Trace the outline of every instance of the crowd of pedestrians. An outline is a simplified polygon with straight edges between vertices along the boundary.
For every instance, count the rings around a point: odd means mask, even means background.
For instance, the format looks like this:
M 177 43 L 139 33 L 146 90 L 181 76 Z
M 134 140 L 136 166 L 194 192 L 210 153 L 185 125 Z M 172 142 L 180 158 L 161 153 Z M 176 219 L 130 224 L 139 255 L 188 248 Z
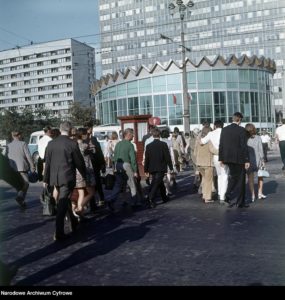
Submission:
M 246 198 L 246 179 L 247 179 L 252 202 L 258 199 L 266 198 L 263 192 L 263 176 L 257 176 L 258 190 L 254 191 L 254 183 L 255 177 L 259 170 L 264 168 L 267 161 L 267 152 L 269 148 L 270 138 L 265 131 L 259 136 L 253 124 L 249 123 L 244 127 L 240 126 L 243 116 L 238 112 L 233 115 L 231 124 L 224 127 L 222 120 L 216 120 L 212 129 L 209 123 L 205 122 L 201 131 L 197 127 L 189 133 L 182 134 L 177 127 L 172 133 L 166 129 L 161 131 L 153 125 L 143 139 L 144 147 L 143 162 L 144 174 L 139 173 L 136 149 L 133 139 L 134 135 L 133 129 L 128 128 L 123 131 L 123 139 L 119 140 L 118 134 L 114 131 L 111 136 L 105 139 L 106 144 L 102 153 L 100 144 L 92 134 L 92 124 L 86 123 L 82 128 L 73 128 L 69 122 L 63 122 L 56 133 L 50 126 L 44 129 L 45 134 L 39 141 L 39 159 L 37 169 L 43 180 L 43 188 L 53 189 L 52 193 L 57 205 L 54 240 L 66 240 L 69 236 L 64 231 L 64 225 L 66 218 L 70 223 L 72 231 L 76 231 L 78 224 L 87 220 L 86 215 L 97 211 L 99 207 L 107 207 L 112 214 L 115 210 L 115 204 L 122 192 L 130 191 L 130 197 L 123 196 L 122 206 L 128 206 L 134 209 L 144 205 L 150 208 L 155 208 L 158 193 L 163 203 L 167 202 L 173 195 L 173 188 L 177 185 L 176 176 L 190 165 L 194 172 L 193 191 L 199 193 L 204 204 L 209 204 L 218 199 L 219 203 L 231 207 L 249 207 Z M 21 141 L 21 133 L 14 131 L 12 135 L 13 141 L 8 144 L 6 158 L 1 153 L 1 159 L 6 162 L 22 184 L 15 185 L 9 175 L 4 172 L 1 177 L 17 189 L 16 201 L 22 208 L 26 207 L 25 197 L 29 187 L 28 172 L 36 169 L 25 142 Z M 285 167 L 285 124 L 276 130 L 276 135 L 280 147 L 281 157 Z M 115 178 L 111 192 L 105 197 L 102 180 L 107 173 Z M 145 177 L 148 186 L 144 195 L 140 184 L 141 175 Z

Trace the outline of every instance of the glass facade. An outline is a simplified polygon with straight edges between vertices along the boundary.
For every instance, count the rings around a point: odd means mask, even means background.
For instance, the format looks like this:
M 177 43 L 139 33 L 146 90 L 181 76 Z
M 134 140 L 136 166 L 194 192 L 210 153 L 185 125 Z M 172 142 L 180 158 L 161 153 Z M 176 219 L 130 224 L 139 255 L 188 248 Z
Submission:
M 284 90 L 285 86 L 284 79 L 285 27 L 285 12 L 284 1 L 278 0 L 216 0 L 208 1 L 196 0 L 190 14 L 186 14 L 184 20 L 185 46 L 191 48 L 191 52 L 185 54 L 192 59 L 198 59 L 204 56 L 220 55 L 227 56 L 231 54 L 238 56 L 245 54 L 249 56 L 255 55 L 269 57 L 276 61 L 277 69 L 273 82 L 274 104 L 281 109 L 285 104 Z M 150 67 L 157 61 L 164 63 L 172 59 L 177 61 L 181 59 L 180 37 L 181 27 L 179 13 L 170 16 L 168 7 L 171 2 L 176 3 L 176 0 L 99 0 L 100 24 L 102 55 L 102 71 L 104 76 L 108 73 L 114 74 L 118 70 L 124 70 L 129 66 L 137 67 L 143 65 Z M 212 82 L 213 88 L 223 88 L 225 83 L 217 70 Z M 232 78 L 227 78 L 228 88 L 235 88 L 237 74 L 231 74 Z M 240 74 L 241 78 L 240 85 L 247 85 L 246 78 L 253 79 L 254 74 Z M 160 33 L 173 39 L 176 43 L 161 39 Z M 200 73 L 199 79 L 206 74 Z M 207 82 L 201 82 L 202 87 Z M 189 0 L 184 0 L 185 4 Z
M 263 127 L 272 128 L 274 123 L 274 112 L 272 102 L 272 74 L 269 70 L 265 70 L 260 68 L 241 68 L 232 66 L 222 69 L 210 68 L 206 70 L 196 70 L 187 72 L 188 82 L 188 89 L 190 100 L 190 119 L 191 129 L 206 121 L 212 123 L 216 120 L 219 119 L 226 123 L 230 123 L 232 114 L 237 111 L 241 111 L 244 116 L 243 122 L 254 122 L 258 128 Z M 97 93 L 96 98 L 98 118 L 101 120 L 102 124 L 113 124 L 118 123 L 117 116 L 128 115 L 151 114 L 161 119 L 162 123 L 171 126 L 176 126 L 183 125 L 182 77 L 181 72 L 173 72 L 165 71 L 165 75 L 161 75 L 161 72 L 150 74 L 148 78 L 126 78 L 124 83 L 118 80 L 118 84 L 103 88 Z

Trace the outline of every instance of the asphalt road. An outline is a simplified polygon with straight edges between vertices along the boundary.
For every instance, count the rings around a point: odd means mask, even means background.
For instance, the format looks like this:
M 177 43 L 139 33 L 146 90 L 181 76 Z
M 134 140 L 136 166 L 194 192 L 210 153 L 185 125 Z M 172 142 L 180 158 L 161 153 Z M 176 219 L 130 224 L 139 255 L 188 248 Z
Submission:
M 123 209 L 117 203 L 117 213 L 111 216 L 107 209 L 101 209 L 93 216 L 89 216 L 89 222 L 82 224 L 77 232 L 70 240 L 63 242 L 54 242 L 52 238 L 54 230 L 54 217 L 42 217 L 39 199 L 41 188 L 40 184 L 31 184 L 27 198 L 28 207 L 24 212 L 19 208 L 15 200 L 15 191 L 2 181 L 0 181 L 0 201 L 1 224 L 0 232 L 1 248 L 1 257 L 5 262 L 19 265 L 19 270 L 11 285 L 22 286 L 205 286 L 220 286 L 285 285 L 285 187 L 284 176 L 281 171 L 281 161 L 278 152 L 270 152 L 268 167 L 271 177 L 265 179 L 264 193 L 268 196 L 266 200 L 259 200 L 251 204 L 249 208 L 228 208 L 216 202 L 212 204 L 204 204 L 198 195 L 193 193 L 192 188 L 193 177 L 190 169 L 179 176 L 178 185 L 174 191 L 174 195 L 168 203 L 160 204 L 154 209 L 143 208 L 134 212 L 127 208 Z

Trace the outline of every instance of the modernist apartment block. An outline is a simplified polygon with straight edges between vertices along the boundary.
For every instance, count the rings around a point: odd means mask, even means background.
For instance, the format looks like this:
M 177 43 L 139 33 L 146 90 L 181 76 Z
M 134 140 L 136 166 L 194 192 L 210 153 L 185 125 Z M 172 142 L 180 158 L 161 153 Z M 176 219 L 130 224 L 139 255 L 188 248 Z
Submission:
M 215 0 L 211 1 L 199 0 L 193 0 L 194 5 L 184 19 L 185 46 L 192 50 L 185 55 L 193 61 L 199 61 L 204 56 L 213 57 L 217 54 L 225 57 L 234 54 L 239 57 L 244 54 L 248 56 L 255 55 L 269 57 L 276 62 L 277 69 L 273 79 L 274 103 L 278 112 L 285 104 L 284 54 L 285 50 L 285 0 Z M 181 33 L 180 17 L 178 12 L 171 16 L 168 8 L 170 3 L 178 3 L 174 0 L 100 0 L 100 18 L 103 76 L 109 73 L 113 74 L 118 70 L 124 70 L 128 67 L 143 65 L 149 68 L 157 61 L 167 62 L 171 59 L 181 62 L 180 32 Z M 170 37 L 174 42 L 161 38 L 161 34 Z M 186 5 L 189 0 L 183 0 Z
M 21 111 L 26 107 L 33 109 L 40 108 L 44 108 L 52 111 L 54 115 L 63 116 L 67 114 L 69 106 L 74 102 L 78 102 L 85 106 L 89 106 L 94 105 L 94 99 L 90 92 L 90 85 L 95 79 L 95 71 L 94 48 L 88 46 L 73 39 L 64 39 L 50 42 L 32 45 L 15 49 L 7 50 L 0 52 L 0 111 L 5 109 Z
M 188 59 L 186 63 L 190 116 L 190 129 L 197 127 L 201 128 L 201 124 L 205 121 L 212 123 L 218 119 L 230 124 L 232 114 L 237 111 L 241 111 L 244 115 L 243 124 L 250 122 L 254 123 L 257 128 L 265 128 L 271 131 L 275 126 L 275 117 L 273 103 L 273 93 L 272 88 L 273 76 L 276 70 L 275 62 L 270 59 L 244 56 L 238 58 L 233 55 L 226 58 L 219 56 L 212 60 L 206 57 L 195 63 Z M 156 63 L 150 68 L 143 66 L 136 69 L 127 68 L 125 72 L 118 71 L 113 75 L 106 75 L 92 84 L 92 90 L 96 97 L 97 110 L 99 119 L 105 124 L 117 123 L 117 116 L 150 114 L 161 119 L 162 123 L 169 125 L 171 129 L 176 126 L 183 130 L 183 123 L 182 114 L 183 110 L 182 91 L 182 66 L 172 60 L 166 64 Z

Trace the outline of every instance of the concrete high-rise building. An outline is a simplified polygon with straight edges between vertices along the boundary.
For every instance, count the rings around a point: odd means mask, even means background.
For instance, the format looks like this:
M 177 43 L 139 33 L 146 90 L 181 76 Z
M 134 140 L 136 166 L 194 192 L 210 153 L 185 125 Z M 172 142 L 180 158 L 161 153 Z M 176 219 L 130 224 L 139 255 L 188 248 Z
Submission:
M 285 78 L 284 74 L 285 48 L 285 0 L 280 0 L 193 0 L 195 6 L 191 8 L 192 13 L 184 16 L 185 45 L 192 50 L 185 55 L 193 61 L 199 61 L 203 56 L 211 57 L 218 55 L 227 56 L 233 53 L 238 57 L 244 54 L 248 56 L 256 55 L 260 57 L 264 56 L 275 60 L 277 68 L 273 81 L 274 103 L 278 123 L 285 106 Z M 123 70 L 129 67 L 135 67 L 143 64 L 147 67 L 153 66 L 156 61 L 163 63 L 172 59 L 177 61 L 181 60 L 180 34 L 181 28 L 179 12 L 171 16 L 168 9 L 170 2 L 177 2 L 173 0 L 99 0 L 102 58 L 102 72 L 104 76 L 108 73 L 114 74 L 118 70 Z M 161 34 L 168 36 L 176 43 L 161 38 Z M 186 5 L 188 0 L 183 0 Z
M 94 99 L 90 92 L 90 84 L 95 80 L 95 69 L 94 48 L 73 39 L 64 39 L 49 42 L 31 45 L 3 51 L 0 52 L 0 112 L 5 109 L 21 111 L 23 108 L 28 107 L 32 109 L 43 108 L 50 110 L 57 116 L 63 116 L 67 114 L 69 106 L 74 102 L 78 102 L 84 106 L 94 106 Z

